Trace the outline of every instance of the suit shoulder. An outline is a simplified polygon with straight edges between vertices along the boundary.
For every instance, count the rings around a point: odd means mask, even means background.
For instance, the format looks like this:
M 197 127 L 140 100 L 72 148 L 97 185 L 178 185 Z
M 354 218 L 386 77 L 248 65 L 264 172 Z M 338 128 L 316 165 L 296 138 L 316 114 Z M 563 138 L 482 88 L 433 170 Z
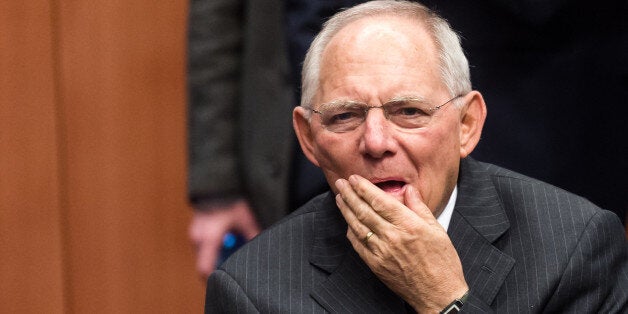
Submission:
M 596 216 L 600 216 L 612 219 L 618 218 L 615 214 L 599 207 L 585 198 L 543 181 L 497 166 L 485 163 L 481 163 L 489 174 L 498 193 L 500 200 L 511 220 L 520 221 L 524 217 L 531 222 L 547 226 L 557 224 L 564 228 L 576 233 L 583 231 L 592 219 Z
M 317 214 L 321 214 L 332 209 L 327 205 L 332 197 L 329 192 L 320 195 L 314 198 L 295 211 L 263 231 L 257 236 L 243 246 L 229 257 L 219 268 L 229 273 L 246 265 L 258 265 L 272 267 L 271 261 L 264 257 L 270 257 L 274 260 L 280 259 L 285 254 L 289 254 L 287 249 L 295 246 L 308 247 L 313 238 L 313 232 L 312 228 L 314 220 Z
M 334 199 L 332 195 L 323 195 L 313 199 L 299 209 L 265 230 L 233 254 L 212 274 L 214 287 L 212 293 L 216 291 L 234 291 L 235 299 L 239 300 L 240 296 L 246 296 L 246 300 L 262 313 L 291 312 L 283 307 L 291 305 L 280 301 L 290 295 L 295 303 L 303 301 L 305 307 L 314 306 L 310 299 L 309 294 L 296 292 L 293 287 L 298 287 L 303 291 L 311 291 L 314 284 L 323 280 L 325 276 L 323 272 L 310 264 L 314 239 L 316 235 L 314 231 L 314 222 L 319 219 L 319 215 L 326 217 L 327 213 L 337 211 L 330 203 Z

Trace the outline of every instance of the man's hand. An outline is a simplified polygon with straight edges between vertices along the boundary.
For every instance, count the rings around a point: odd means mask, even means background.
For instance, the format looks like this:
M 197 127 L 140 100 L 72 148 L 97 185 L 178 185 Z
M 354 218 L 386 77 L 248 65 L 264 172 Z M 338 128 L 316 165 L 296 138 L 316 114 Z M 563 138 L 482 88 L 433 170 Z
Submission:
M 189 236 L 196 248 L 197 252 L 197 257 L 196 268 L 200 275 L 205 279 L 214 271 L 222 245 L 224 235 L 231 231 L 240 234 L 249 240 L 256 236 L 260 232 L 260 228 L 248 204 L 245 200 L 240 199 L 233 202 L 207 205 L 205 207 L 197 209 L 190 225 L 189 230 Z
M 340 194 L 336 196 L 336 201 L 348 225 L 347 237 L 356 251 L 379 279 L 421 313 L 438 312 L 455 299 L 460 297 L 469 290 L 464 278 L 460 260 L 445 230 L 437 221 L 428 207 L 424 204 L 418 191 L 408 184 L 405 193 L 405 205 L 360 176 L 352 175 L 348 180 L 340 179 L 335 182 Z

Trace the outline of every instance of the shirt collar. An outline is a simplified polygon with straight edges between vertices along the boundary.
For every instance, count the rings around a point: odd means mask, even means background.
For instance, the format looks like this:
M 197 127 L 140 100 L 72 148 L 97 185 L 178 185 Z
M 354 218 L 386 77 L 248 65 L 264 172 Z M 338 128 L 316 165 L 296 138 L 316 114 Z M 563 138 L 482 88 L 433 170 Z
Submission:
M 448 228 L 453 212 L 457 196 L 457 187 L 456 185 L 452 193 L 446 206 L 442 212 L 437 218 L 437 220 L 445 230 L 448 230 Z

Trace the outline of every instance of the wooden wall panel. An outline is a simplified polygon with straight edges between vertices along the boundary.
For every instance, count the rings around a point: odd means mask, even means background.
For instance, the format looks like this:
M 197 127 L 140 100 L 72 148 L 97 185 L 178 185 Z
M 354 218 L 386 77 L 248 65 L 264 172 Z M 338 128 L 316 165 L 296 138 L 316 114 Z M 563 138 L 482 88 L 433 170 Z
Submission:
M 121 1 L 9 0 L 0 2 L 0 175 L 0 313 L 189 313 L 202 312 L 204 283 L 199 280 L 194 269 L 194 253 L 185 235 L 191 214 L 185 195 L 185 49 L 186 2 Z
M 104 1 L 60 1 L 58 16 L 60 40 L 61 108 L 65 136 L 66 176 L 68 194 L 67 219 L 73 223 L 67 231 L 68 305 L 76 313 L 165 312 L 201 312 L 204 288 L 194 272 L 193 253 L 186 236 L 186 229 L 190 217 L 185 195 L 185 107 L 184 70 L 186 1 L 163 2 L 114 0 Z
M 0 313 L 61 313 L 64 309 L 61 220 L 58 142 L 56 119 L 51 8 L 49 1 L 35 0 L 31 1 L 0 1 Z

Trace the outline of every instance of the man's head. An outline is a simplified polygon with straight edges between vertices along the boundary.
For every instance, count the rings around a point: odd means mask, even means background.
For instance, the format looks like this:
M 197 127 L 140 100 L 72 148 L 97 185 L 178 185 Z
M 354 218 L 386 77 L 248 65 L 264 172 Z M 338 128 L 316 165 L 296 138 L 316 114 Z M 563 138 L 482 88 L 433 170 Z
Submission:
M 479 139 L 486 112 L 482 97 L 477 91 L 471 91 L 468 66 L 457 37 L 445 21 L 418 3 L 389 1 L 372 1 L 344 11 L 331 18 L 312 44 L 305 60 L 303 74 L 303 93 L 301 106 L 295 109 L 293 117 L 295 129 L 304 153 L 314 164 L 321 167 L 333 190 L 335 180 L 355 174 L 363 176 L 403 202 L 403 193 L 407 184 L 413 185 L 421 194 L 428 207 L 437 215 L 442 209 L 457 181 L 459 161 L 473 150 Z M 385 110 L 378 108 L 366 109 L 384 105 Z

